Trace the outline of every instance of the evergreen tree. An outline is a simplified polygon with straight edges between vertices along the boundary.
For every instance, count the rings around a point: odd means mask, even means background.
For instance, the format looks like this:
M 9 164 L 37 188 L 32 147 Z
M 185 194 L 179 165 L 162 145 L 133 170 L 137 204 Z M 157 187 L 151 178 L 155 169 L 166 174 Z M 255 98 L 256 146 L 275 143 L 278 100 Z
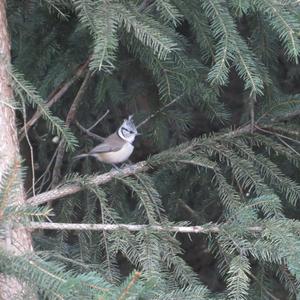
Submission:
M 7 3 L 7 15 L 11 38 L 12 59 L 0 67 L 9 78 L 15 101 L 1 94 L 0 121 L 6 115 L 1 109 L 9 109 L 11 116 L 5 121 L 14 124 L 13 111 L 17 114 L 19 137 L 26 175 L 22 182 L 22 169 L 13 156 L 6 160 L 1 147 L 1 162 L 7 166 L 1 172 L 1 240 L 5 239 L 9 230 L 31 229 L 34 251 L 28 246 L 16 252 L 3 245 L 0 252 L 0 275 L 13 281 L 19 286 L 27 285 L 31 293 L 24 296 L 24 289 L 11 290 L 10 299 L 173 299 L 298 299 L 300 274 L 299 171 L 300 163 L 299 130 L 300 101 L 299 92 L 300 16 L 299 1 L 255 0 L 76 0 L 18 1 L 12 0 Z M 136 139 L 132 165 L 116 170 L 90 159 L 74 161 L 73 156 L 86 152 L 105 137 L 116 130 L 124 118 L 132 113 L 142 135 Z M 22 185 L 26 191 L 28 201 L 15 201 Z M 4 0 L 0 0 L 0 17 L 5 24 Z M 1 281 L 0 290 L 6 290 Z

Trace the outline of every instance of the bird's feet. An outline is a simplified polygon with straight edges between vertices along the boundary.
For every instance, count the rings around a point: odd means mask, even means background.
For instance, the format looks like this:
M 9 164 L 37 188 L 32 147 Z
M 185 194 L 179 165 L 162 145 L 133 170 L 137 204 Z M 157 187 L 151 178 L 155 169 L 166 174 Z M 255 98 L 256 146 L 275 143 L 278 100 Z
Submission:
M 117 171 L 122 171 L 123 169 L 128 167 L 131 168 L 132 164 L 130 161 L 125 162 L 127 163 L 122 163 L 120 166 L 120 167 L 115 164 L 112 164 L 113 168 L 111 169 Z

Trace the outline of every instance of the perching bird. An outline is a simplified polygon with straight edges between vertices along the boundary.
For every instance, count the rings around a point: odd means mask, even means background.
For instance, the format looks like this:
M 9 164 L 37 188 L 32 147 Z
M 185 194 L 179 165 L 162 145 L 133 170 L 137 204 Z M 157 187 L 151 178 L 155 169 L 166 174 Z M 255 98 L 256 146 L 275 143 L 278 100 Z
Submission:
M 124 120 L 122 124 L 117 131 L 106 138 L 104 140 L 102 143 L 92 149 L 89 153 L 76 156 L 75 159 L 79 159 L 85 157 L 91 156 L 97 159 L 102 162 L 114 165 L 125 161 L 129 158 L 135 148 L 132 144 L 135 139 L 136 135 L 140 135 L 137 131 L 136 127 L 132 119 L 132 115 Z

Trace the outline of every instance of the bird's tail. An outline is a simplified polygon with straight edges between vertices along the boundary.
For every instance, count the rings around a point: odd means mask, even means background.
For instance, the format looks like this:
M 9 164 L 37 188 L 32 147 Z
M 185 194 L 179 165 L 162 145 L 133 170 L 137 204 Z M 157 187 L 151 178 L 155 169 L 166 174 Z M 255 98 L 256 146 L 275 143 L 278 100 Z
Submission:
M 90 154 L 79 154 L 81 155 L 74 156 L 73 159 L 75 160 L 90 156 Z

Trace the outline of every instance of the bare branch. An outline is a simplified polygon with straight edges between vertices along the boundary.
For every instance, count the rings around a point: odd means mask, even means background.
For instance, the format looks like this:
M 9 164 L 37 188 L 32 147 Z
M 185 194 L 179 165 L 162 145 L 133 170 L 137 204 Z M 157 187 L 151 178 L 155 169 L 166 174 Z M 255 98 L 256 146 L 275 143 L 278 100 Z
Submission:
M 91 73 L 90 71 L 87 71 L 86 75 L 73 102 L 67 115 L 66 122 L 66 127 L 70 127 L 71 123 L 75 120 L 76 112 L 79 104 L 83 97 L 84 93 L 86 90 Z M 57 185 L 61 178 L 61 169 L 65 150 L 66 142 L 66 141 L 62 139 L 59 144 L 57 150 L 57 154 L 55 164 L 53 169 L 53 173 L 52 178 L 51 187 L 55 187 Z
M 87 135 L 94 139 L 94 140 L 102 142 L 104 139 L 104 138 L 96 134 L 91 132 L 92 129 L 96 126 L 109 114 L 110 110 L 108 109 L 94 124 L 87 129 L 82 126 L 77 120 L 76 123 L 75 123 L 80 130 Z
M 78 184 L 66 184 L 62 186 L 40 194 L 30 198 L 27 201 L 28 204 L 37 205 L 52 201 L 66 196 L 71 195 L 80 191 L 84 188 Z M 107 173 L 96 176 L 92 179 L 91 184 L 99 185 L 104 184 L 108 182 L 114 178 L 118 176 L 128 176 L 140 172 L 149 170 L 151 168 L 147 165 L 146 161 L 143 161 L 131 166 L 126 167 L 120 170 L 114 170 Z
M 87 129 L 82 126 L 77 120 L 75 123 L 78 128 L 84 133 L 89 136 L 93 139 L 100 142 L 103 142 L 104 138 L 94 133 L 93 133 Z
M 202 233 L 206 234 L 213 233 L 217 233 L 221 231 L 220 225 L 211 224 L 202 226 L 172 226 L 152 225 L 148 225 L 144 224 L 140 225 L 132 224 L 93 224 L 71 223 L 62 223 L 40 222 L 32 222 L 29 224 L 29 228 L 34 229 L 60 230 L 75 230 L 80 231 L 84 230 L 99 231 L 116 231 L 121 230 L 136 231 L 140 231 L 144 230 L 172 232 L 189 233 Z M 264 228 L 260 226 L 253 226 L 248 228 L 248 231 L 255 233 L 260 233 Z
M 90 59 L 88 58 L 85 63 L 84 63 L 78 67 L 75 73 L 72 78 L 61 83 L 48 97 L 46 101 L 45 106 L 49 108 L 59 100 L 60 100 L 62 96 L 63 96 L 73 83 L 77 81 L 77 80 L 86 70 L 88 66 L 89 62 Z M 40 111 L 38 109 L 29 121 L 21 128 L 20 132 L 20 136 L 19 140 L 22 141 L 25 136 L 25 125 L 28 131 L 38 120 L 42 115 Z
M 34 197 L 35 195 L 35 183 L 36 185 L 35 178 L 35 168 L 33 148 L 29 138 L 28 131 L 27 127 L 25 127 L 25 134 L 26 140 L 30 150 L 31 169 L 32 177 L 32 191 Z M 25 105 L 24 101 L 22 101 L 23 113 L 24 123 L 26 123 L 27 118 L 27 114 Z
M 107 111 L 95 122 L 92 126 L 87 129 L 89 131 L 90 131 L 96 126 L 109 114 L 110 110 L 108 108 Z
M 136 126 L 138 128 L 142 126 L 150 120 L 155 117 L 164 110 L 176 102 L 183 97 L 184 94 L 182 94 L 176 97 L 170 102 L 165 105 L 161 108 L 155 112 L 153 113 L 140 123 Z

